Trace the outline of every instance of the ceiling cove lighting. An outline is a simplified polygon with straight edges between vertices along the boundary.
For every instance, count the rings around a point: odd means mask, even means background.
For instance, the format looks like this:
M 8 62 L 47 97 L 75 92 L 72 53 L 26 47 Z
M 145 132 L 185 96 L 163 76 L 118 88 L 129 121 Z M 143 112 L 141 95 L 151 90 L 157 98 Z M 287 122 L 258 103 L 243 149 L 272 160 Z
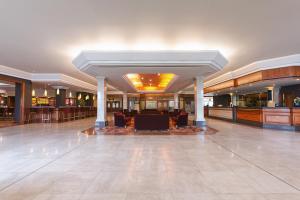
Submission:
M 162 74 L 127 74 L 126 77 L 137 91 L 146 92 L 153 92 L 164 91 L 169 85 L 172 82 L 176 75 L 171 73 L 164 73 Z

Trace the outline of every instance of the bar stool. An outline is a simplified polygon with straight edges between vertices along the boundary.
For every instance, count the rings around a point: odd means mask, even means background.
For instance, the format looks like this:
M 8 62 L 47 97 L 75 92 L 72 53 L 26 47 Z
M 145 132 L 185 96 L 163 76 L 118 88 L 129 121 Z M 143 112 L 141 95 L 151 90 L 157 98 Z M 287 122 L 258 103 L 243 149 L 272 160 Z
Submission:
M 30 123 L 35 121 L 35 118 L 37 113 L 35 109 L 31 108 L 30 108 L 26 110 L 26 123 Z
M 52 121 L 52 113 L 50 108 L 43 108 L 42 111 L 42 122 L 47 122 L 51 123 Z
M 80 114 L 81 112 L 80 118 L 82 118 L 82 119 L 86 117 L 86 115 L 85 108 L 80 108 Z
M 68 121 L 69 119 L 69 110 L 65 108 L 64 107 L 62 113 L 63 117 L 62 119 L 63 123 L 64 121 Z
M 81 118 L 80 117 L 80 110 L 77 106 L 75 109 L 75 114 L 74 118 L 77 119 Z

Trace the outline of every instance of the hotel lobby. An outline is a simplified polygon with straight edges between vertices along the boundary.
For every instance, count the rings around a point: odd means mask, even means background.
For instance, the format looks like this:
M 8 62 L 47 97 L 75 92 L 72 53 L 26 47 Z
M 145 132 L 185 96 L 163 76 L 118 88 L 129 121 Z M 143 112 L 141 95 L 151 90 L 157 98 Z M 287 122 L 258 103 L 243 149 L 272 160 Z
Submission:
M 126 200 L 237 200 L 296 200 L 300 199 L 300 31 L 298 24 L 300 3 L 293 0 L 281 1 L 241 1 L 227 0 L 222 2 L 213 0 L 185 1 L 174 0 L 160 1 L 135 0 L 131 1 L 81 0 L 42 1 L 30 0 L 22 2 L 14 0 L 3 0 L 0 5 L 0 200 L 91 200 L 95 199 Z

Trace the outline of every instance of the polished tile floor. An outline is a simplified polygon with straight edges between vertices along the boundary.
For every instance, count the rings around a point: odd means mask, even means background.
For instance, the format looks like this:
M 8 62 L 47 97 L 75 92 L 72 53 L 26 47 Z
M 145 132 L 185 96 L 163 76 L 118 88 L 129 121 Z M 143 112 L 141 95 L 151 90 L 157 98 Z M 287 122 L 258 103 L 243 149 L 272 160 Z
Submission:
M 39 200 L 77 200 L 103 200 L 199 200 L 204 199 L 231 200 L 293 200 L 300 199 L 300 133 L 260 129 L 216 120 L 209 120 L 208 123 L 211 127 L 220 130 L 217 134 L 205 136 L 201 135 L 179 136 L 119 136 L 105 135 L 91 136 L 82 134 L 81 131 L 92 126 L 95 119 L 87 119 L 63 124 L 36 124 L 4 128 L 0 128 L 0 200 L 26 200 L 30 199 Z

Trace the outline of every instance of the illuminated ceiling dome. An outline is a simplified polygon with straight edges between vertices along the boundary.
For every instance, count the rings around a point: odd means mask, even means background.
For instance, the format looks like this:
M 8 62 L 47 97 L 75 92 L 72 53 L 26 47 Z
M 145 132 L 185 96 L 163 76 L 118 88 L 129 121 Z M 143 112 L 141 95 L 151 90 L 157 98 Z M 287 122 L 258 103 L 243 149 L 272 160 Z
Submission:
M 158 73 L 156 74 L 127 74 L 125 78 L 126 78 L 135 89 L 140 92 L 161 92 L 165 91 L 168 86 L 173 82 L 176 77 L 176 75 L 171 73 L 164 73 L 162 74 Z

